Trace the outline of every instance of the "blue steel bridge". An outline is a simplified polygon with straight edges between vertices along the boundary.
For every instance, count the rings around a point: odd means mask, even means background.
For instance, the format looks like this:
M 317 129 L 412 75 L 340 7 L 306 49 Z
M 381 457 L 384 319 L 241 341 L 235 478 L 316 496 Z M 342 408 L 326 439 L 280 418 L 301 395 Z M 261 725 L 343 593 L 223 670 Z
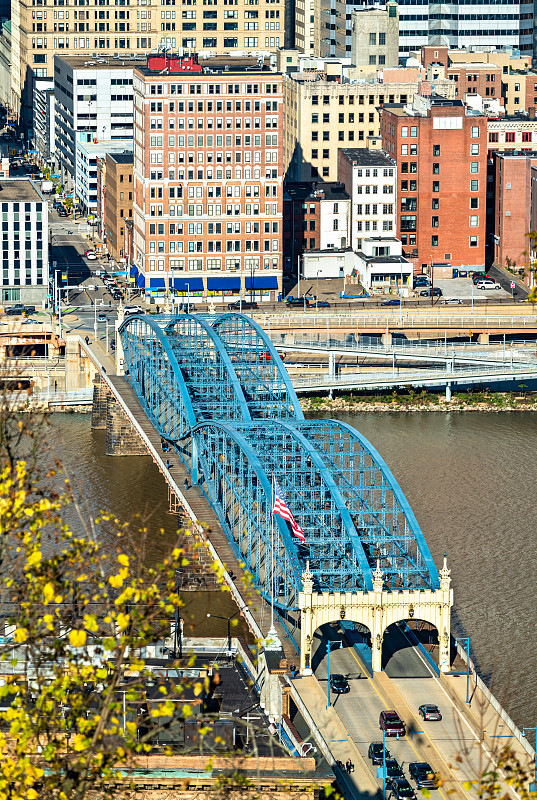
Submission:
M 253 319 L 241 314 L 196 315 L 129 316 L 120 327 L 126 376 L 159 434 L 170 442 L 214 510 L 238 560 L 250 571 L 254 586 L 269 603 L 274 586 L 275 606 L 282 622 L 291 630 L 296 622 L 302 575 L 308 560 L 316 592 L 372 591 L 374 570 L 379 560 L 386 589 L 438 589 L 439 575 L 414 514 L 388 466 L 369 442 L 353 427 L 333 419 L 305 419 L 285 367 L 266 333 Z M 305 544 L 292 535 L 287 522 L 274 516 L 275 550 L 272 561 L 271 542 L 272 475 L 278 480 L 296 520 L 305 532 Z

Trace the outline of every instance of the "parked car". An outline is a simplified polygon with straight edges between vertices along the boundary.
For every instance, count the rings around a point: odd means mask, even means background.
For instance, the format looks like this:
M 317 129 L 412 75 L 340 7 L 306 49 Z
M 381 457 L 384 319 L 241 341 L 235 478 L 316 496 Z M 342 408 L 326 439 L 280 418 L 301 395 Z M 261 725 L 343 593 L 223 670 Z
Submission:
M 100 322 L 105 322 L 107 318 L 105 314 L 101 313 L 97 315 L 97 321 Z
M 97 260 L 97 256 L 95 252 L 91 250 L 87 250 L 89 251 L 85 251 L 84 256 L 89 260 Z
M 385 301 L 380 305 L 384 306 L 400 306 L 402 301 L 398 298 L 393 298 L 395 299 L 390 299 Z
M 472 280 L 475 286 L 475 283 L 476 285 L 478 281 L 485 279 L 490 279 L 488 275 L 486 273 L 482 272 L 476 272 L 472 274 Z
M 414 790 L 406 778 L 397 778 L 392 781 L 390 789 L 391 789 L 390 794 L 387 798 L 394 798 L 394 800 L 414 800 L 416 796 Z
M 241 301 L 239 300 L 228 304 L 227 308 L 231 311 L 238 310 L 246 311 L 247 310 L 258 310 L 258 303 L 254 301 Z
M 303 297 L 288 297 L 285 304 L 289 307 L 302 307 L 310 308 L 310 302 L 307 298 Z
M 394 710 L 384 710 L 380 712 L 379 721 L 379 728 L 385 731 L 387 736 L 405 736 L 405 724 Z
M 330 686 L 332 691 L 337 694 L 341 694 L 350 692 L 350 687 L 348 681 L 343 674 L 333 674 L 330 679 Z
M 387 759 L 391 757 L 390 751 L 386 748 L 384 748 L 381 742 L 370 743 L 368 750 L 368 758 L 372 760 L 373 765 L 380 765 L 383 763 L 384 757 Z
M 484 279 L 477 282 L 476 285 L 476 289 L 481 290 L 500 290 L 501 288 L 500 284 L 492 280 L 488 280 Z
M 441 304 L 446 305 L 456 305 L 463 304 L 463 300 L 458 298 L 447 298 L 443 300 L 442 299 Z
M 423 287 L 427 287 L 431 285 L 430 283 L 430 279 L 426 276 L 416 276 L 413 281 L 413 288 Z
M 127 305 L 129 306 L 125 306 L 124 311 L 125 316 L 135 314 L 143 314 L 144 310 L 141 306 L 137 305 Z
M 438 706 L 430 704 L 423 704 L 419 706 L 418 711 L 422 718 L 427 721 L 439 721 L 442 719 L 442 715 L 439 710 Z
M 438 287 L 429 287 L 419 292 L 420 297 L 441 297 L 443 294 L 442 290 Z
M 60 207 L 57 212 L 60 217 L 67 217 L 68 215 L 66 210 L 62 207 Z
M 319 300 L 311 304 L 311 307 L 316 308 L 330 308 L 330 304 L 328 301 L 324 300 Z
M 432 768 L 427 762 L 413 762 L 409 764 L 409 772 L 411 779 L 415 781 L 417 788 L 421 789 L 422 788 L 433 789 L 438 788 L 438 779 Z

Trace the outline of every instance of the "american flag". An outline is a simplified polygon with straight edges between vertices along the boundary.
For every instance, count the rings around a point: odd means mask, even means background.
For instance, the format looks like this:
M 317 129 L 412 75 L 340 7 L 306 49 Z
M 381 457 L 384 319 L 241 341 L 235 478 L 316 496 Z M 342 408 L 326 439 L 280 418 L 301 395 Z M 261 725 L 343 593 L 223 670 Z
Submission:
M 304 530 L 299 526 L 287 504 L 281 488 L 276 480 L 274 478 L 274 500 L 272 513 L 278 515 L 283 519 L 289 522 L 294 535 L 303 543 L 305 542 Z

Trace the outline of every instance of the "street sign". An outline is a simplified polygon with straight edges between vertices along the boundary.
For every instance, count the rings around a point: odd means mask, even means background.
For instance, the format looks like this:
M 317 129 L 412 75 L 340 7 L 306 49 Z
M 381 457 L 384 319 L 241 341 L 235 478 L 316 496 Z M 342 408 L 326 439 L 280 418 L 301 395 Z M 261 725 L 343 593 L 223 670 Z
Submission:
M 516 284 L 513 280 L 510 284 L 510 288 L 512 289 L 516 288 Z

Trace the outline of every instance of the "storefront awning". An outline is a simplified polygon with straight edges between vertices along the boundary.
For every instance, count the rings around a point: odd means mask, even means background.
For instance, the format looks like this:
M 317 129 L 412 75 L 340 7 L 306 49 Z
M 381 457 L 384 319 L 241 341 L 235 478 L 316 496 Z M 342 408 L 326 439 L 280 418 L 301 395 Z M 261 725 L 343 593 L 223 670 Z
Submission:
M 277 289 L 278 285 L 277 276 L 254 276 L 253 281 L 253 289 Z M 245 281 L 245 285 L 246 289 L 252 289 L 251 277 L 246 277 Z
M 130 268 L 130 273 L 129 273 L 131 277 L 136 277 L 138 273 L 138 269 L 136 265 L 132 265 Z
M 138 288 L 145 288 L 145 278 L 143 274 L 139 273 L 136 278 L 136 284 Z
M 164 289 L 165 287 L 165 282 L 164 278 L 151 278 L 150 281 L 150 289 L 153 290 L 160 289 Z
M 207 280 L 207 291 L 215 291 L 230 292 L 234 290 L 240 290 L 240 277 L 209 277 Z
M 190 293 L 203 291 L 203 278 L 175 278 L 173 283 L 175 291 L 186 292 L 190 292 Z

